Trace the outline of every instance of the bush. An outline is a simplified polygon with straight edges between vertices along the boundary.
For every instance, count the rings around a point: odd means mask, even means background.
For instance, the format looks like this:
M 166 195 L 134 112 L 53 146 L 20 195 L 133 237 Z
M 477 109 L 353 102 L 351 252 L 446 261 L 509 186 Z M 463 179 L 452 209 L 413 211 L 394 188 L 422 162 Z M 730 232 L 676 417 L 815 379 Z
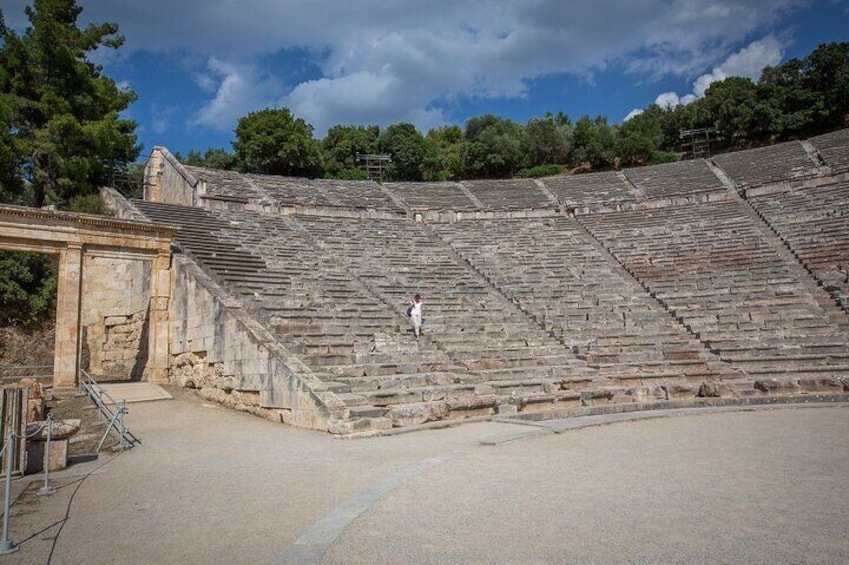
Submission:
M 325 176 L 326 179 L 349 180 L 368 180 L 368 176 L 365 170 L 357 168 L 349 168 L 347 169 L 342 169 L 334 174 L 327 173 Z
M 562 168 L 560 165 L 548 164 L 520 170 L 516 176 L 519 178 L 537 178 L 556 175 L 562 173 Z
M 102 199 L 99 194 L 91 194 L 93 195 L 77 196 L 72 198 L 68 204 L 68 210 L 72 212 L 92 214 L 103 215 L 107 213 Z
M 4 251 L 0 250 L 0 325 L 34 326 L 50 320 L 55 312 L 58 264 L 56 256 L 35 253 Z

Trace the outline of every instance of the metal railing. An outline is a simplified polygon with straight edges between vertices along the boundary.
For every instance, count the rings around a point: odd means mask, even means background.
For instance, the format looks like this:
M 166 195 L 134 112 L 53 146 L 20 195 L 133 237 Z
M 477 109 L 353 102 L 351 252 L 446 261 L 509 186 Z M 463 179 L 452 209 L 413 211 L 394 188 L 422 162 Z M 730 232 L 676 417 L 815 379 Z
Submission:
M 0 381 L 4 382 L 9 381 L 18 381 L 23 378 L 29 378 L 37 380 L 48 379 L 53 379 L 53 365 L 0 365 Z
M 115 430 L 119 437 L 121 448 L 132 447 L 142 442 L 132 434 L 124 423 L 124 417 L 128 412 L 126 401 L 115 401 L 104 388 L 92 378 L 85 370 L 81 369 L 82 378 L 80 380 L 80 386 L 88 395 L 97 408 L 99 418 L 104 418 L 109 422 L 99 443 L 96 452 L 100 451 L 110 431 Z
M 17 445 L 26 445 L 26 440 L 40 434 L 46 428 L 47 434 L 43 456 L 44 486 L 38 491 L 37 495 L 48 496 L 54 494 L 57 490 L 50 485 L 49 478 L 50 456 L 50 445 L 52 438 L 53 417 L 52 413 L 47 416 L 47 420 L 30 432 L 22 434 L 16 434 L 11 426 L 7 426 L 2 449 L 0 449 L 0 458 L 5 460 L 4 492 L 2 537 L 0 541 L 0 555 L 17 552 L 20 547 L 9 539 L 10 510 L 12 499 L 11 485 L 12 475 L 15 474 L 13 467 L 13 454 L 16 448 L 16 442 L 21 442 Z

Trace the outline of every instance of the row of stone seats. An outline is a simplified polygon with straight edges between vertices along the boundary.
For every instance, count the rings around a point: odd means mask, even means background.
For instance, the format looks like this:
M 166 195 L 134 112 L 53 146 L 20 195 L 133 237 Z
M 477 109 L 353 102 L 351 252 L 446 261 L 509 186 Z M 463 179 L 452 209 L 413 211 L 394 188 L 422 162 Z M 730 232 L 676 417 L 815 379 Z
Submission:
M 250 251 L 241 250 L 238 242 L 222 240 L 217 235 L 228 226 L 207 209 L 147 202 L 138 200 L 133 202 L 137 209 L 153 222 L 174 226 L 179 229 L 174 240 L 216 280 L 223 285 L 258 285 L 263 286 L 285 282 L 285 277 L 273 275 L 265 272 L 265 263 L 262 258 Z
M 796 140 L 755 149 L 728 153 L 718 154 L 712 157 L 712 161 L 719 167 L 735 182 L 738 187 L 753 187 L 765 184 L 779 182 L 790 179 L 809 177 L 817 174 L 817 164 L 801 143 Z
M 218 198 L 249 200 L 261 204 L 272 204 L 267 194 L 248 180 L 246 175 L 232 171 L 228 171 L 194 166 L 184 165 L 185 170 L 203 185 L 203 195 Z
M 796 255 L 840 302 L 845 310 L 849 310 L 849 215 L 849 183 L 845 180 L 831 185 L 804 188 L 749 196 L 748 200 L 787 244 Z
M 505 180 L 465 181 L 461 183 L 481 204 L 484 210 L 522 210 L 545 209 L 557 207 L 557 203 L 551 199 L 537 183 L 529 179 L 509 179 Z
M 453 182 L 442 182 L 394 183 L 383 183 L 386 189 L 396 195 L 413 211 L 424 210 L 443 210 L 470 211 L 479 209 L 479 207 L 469 194 L 465 190 L 461 184 Z
M 725 188 L 703 159 L 695 159 L 672 163 L 626 169 L 623 171 L 626 178 L 632 183 L 649 199 L 664 198 L 671 198 L 711 192 L 724 191 Z
M 311 180 L 311 186 L 325 193 L 337 205 L 344 208 L 349 208 L 382 211 L 396 213 L 403 213 L 404 209 L 396 203 L 382 190 L 380 185 L 372 181 L 344 181 L 320 179 Z
M 827 377 L 849 370 L 849 355 L 845 335 L 795 273 L 784 261 L 736 201 L 670 207 L 655 211 L 631 211 L 581 216 L 580 220 L 641 282 L 720 356 L 738 369 L 754 376 L 780 373 L 808 378 Z
M 213 197 L 247 198 L 261 205 L 313 207 L 338 207 L 404 213 L 399 201 L 411 210 L 498 211 L 555 208 L 558 204 L 534 181 L 526 179 L 425 183 L 386 183 L 383 187 L 371 181 L 336 181 L 244 174 L 187 166 L 188 172 L 205 183 L 206 195 Z M 721 191 L 725 188 L 705 160 L 696 160 L 627 169 L 620 173 L 612 172 L 541 179 L 540 183 L 569 208 L 608 207 L 650 199 L 672 198 Z M 712 161 L 741 187 L 752 187 L 793 178 L 811 176 L 817 174 L 817 164 L 801 143 L 795 141 L 757 149 L 717 155 Z M 847 158 L 846 143 L 848 129 L 812 139 L 826 163 L 845 168 L 840 159 Z
M 342 181 L 248 174 L 189 166 L 185 166 L 188 172 L 204 183 L 204 196 L 215 198 L 232 198 L 248 200 L 257 205 L 271 208 L 292 206 L 311 207 L 339 207 L 349 209 L 375 210 L 400 214 L 405 211 L 374 181 Z
M 331 255 L 325 254 L 306 233 L 288 217 L 246 212 L 215 212 L 229 219 L 226 237 L 238 238 L 244 250 L 251 250 L 265 260 L 267 272 L 286 274 L 289 285 L 271 285 L 255 290 L 252 295 L 259 316 L 274 333 L 314 371 L 337 374 L 372 375 L 396 371 L 401 364 L 406 371 L 432 370 L 447 363 L 444 356 L 433 355 L 410 358 L 403 355 L 404 348 L 399 335 L 399 320 L 386 305 L 364 289 L 345 267 Z
M 549 331 L 593 365 L 599 368 L 600 376 L 620 386 L 649 383 L 681 385 L 737 375 L 708 350 L 597 246 L 572 218 L 558 216 L 538 220 L 517 219 L 468 220 L 452 224 L 436 225 L 434 229 L 499 289 L 547 327 Z
M 185 170 L 204 183 L 207 196 L 248 199 L 257 204 L 287 207 L 336 207 L 381 211 L 401 214 L 405 211 L 402 205 L 411 210 L 494 211 L 530 210 L 556 208 L 559 203 L 552 200 L 540 184 L 569 209 L 611 208 L 648 199 L 663 199 L 722 191 L 724 186 L 703 159 L 627 169 L 621 172 L 604 172 L 542 179 L 539 183 L 526 179 L 451 182 L 387 183 L 382 186 L 370 181 L 337 181 L 244 174 L 187 166 Z M 814 152 L 837 173 L 849 169 L 849 128 L 812 138 L 804 143 L 793 141 L 756 149 L 716 155 L 711 161 L 740 187 L 744 188 L 818 175 L 819 169 Z
M 590 174 L 549 177 L 541 179 L 545 186 L 562 202 L 571 209 L 615 208 L 627 203 L 632 203 L 646 198 L 642 192 L 626 180 L 623 174 L 618 172 L 602 172 Z
M 849 171 L 849 129 L 843 129 L 811 138 L 808 141 L 818 152 L 825 163 L 832 168 L 832 173 L 840 173 Z

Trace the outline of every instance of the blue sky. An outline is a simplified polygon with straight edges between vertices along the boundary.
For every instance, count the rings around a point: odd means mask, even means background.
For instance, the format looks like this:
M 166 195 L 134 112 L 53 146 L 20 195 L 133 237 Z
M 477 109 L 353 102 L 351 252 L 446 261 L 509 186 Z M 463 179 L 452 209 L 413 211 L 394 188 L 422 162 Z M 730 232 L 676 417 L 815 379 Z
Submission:
M 763 66 L 779 64 L 793 57 L 804 57 L 820 43 L 849 40 L 849 0 L 430 0 L 145 0 L 78 0 L 83 9 L 80 23 L 116 21 L 127 41 L 120 50 L 95 54 L 107 74 L 139 95 L 126 115 L 139 123 L 137 134 L 147 153 L 154 145 L 164 145 L 172 151 L 221 147 L 230 150 L 237 118 L 266 107 L 285 107 L 314 126 L 318 139 L 334 124 L 386 125 L 411 121 L 423 132 L 443 124 L 463 124 L 467 118 L 492 113 L 519 121 L 561 110 L 570 116 L 603 115 L 615 123 L 653 102 L 668 104 L 686 103 L 701 95 L 711 82 L 729 76 L 758 77 Z M 6 23 L 18 31 L 25 29 L 24 0 L 1 0 Z

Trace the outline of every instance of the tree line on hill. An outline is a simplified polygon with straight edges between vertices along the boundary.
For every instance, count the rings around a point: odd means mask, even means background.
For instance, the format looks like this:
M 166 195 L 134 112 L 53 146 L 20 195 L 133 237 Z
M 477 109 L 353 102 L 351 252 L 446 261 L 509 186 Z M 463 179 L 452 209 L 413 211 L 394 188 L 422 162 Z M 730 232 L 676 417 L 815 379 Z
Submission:
M 849 42 L 823 44 L 803 59 L 792 59 L 779 66 L 765 68 L 758 82 L 735 76 L 712 84 L 702 97 L 688 104 L 666 107 L 653 104 L 621 124 L 611 124 L 605 116 L 583 116 L 573 122 L 563 111 L 531 119 L 525 124 L 491 114 L 470 118 L 463 128 L 453 124 L 434 128 L 423 135 L 410 123 L 395 123 L 383 129 L 377 126 L 337 125 L 330 128 L 322 140 L 314 139 L 312 126 L 285 108 L 270 108 L 254 112 L 238 120 L 232 152 L 217 147 L 176 156 L 186 164 L 263 174 L 350 179 L 366 179 L 366 172 L 356 155 L 381 153 L 392 155 L 386 178 L 396 181 L 434 181 L 552 175 L 566 171 L 594 171 L 671 162 L 688 156 L 689 142 L 679 134 L 683 131 L 715 128 L 711 149 L 715 152 L 743 149 L 793 139 L 798 139 L 849 126 Z
M 179 157 L 187 164 L 257 173 L 345 179 L 366 178 L 357 154 L 388 153 L 393 157 L 386 179 L 401 181 L 429 181 L 550 175 L 567 170 L 577 172 L 658 163 L 680 159 L 686 151 L 679 138 L 679 130 L 715 126 L 719 131 L 713 150 L 738 149 L 821 133 L 849 125 L 849 42 L 822 45 L 806 57 L 765 69 L 758 82 L 736 77 L 712 84 L 703 98 L 686 105 L 667 108 L 653 105 L 621 124 L 610 124 L 605 116 L 583 116 L 573 122 L 563 111 L 532 119 L 525 124 L 490 114 L 468 119 L 463 127 L 448 124 L 422 134 L 410 123 L 396 123 L 382 129 L 378 126 L 336 125 L 320 140 L 315 139 L 312 126 L 283 108 L 270 108 L 250 113 L 238 121 L 231 151 L 213 148 Z M 0 202 L 32 206 L 52 205 L 62 209 L 102 213 L 97 189 L 127 176 L 136 178 L 135 189 L 141 189 L 141 165 L 134 163 L 142 151 L 135 134 L 136 122 L 120 117 L 137 96 L 105 74 L 89 57 L 97 49 L 117 49 L 124 43 L 116 23 L 90 24 L 81 29 L 76 22 L 82 10 L 75 0 L 35 0 L 25 9 L 30 25 L 20 36 L 6 26 L 0 9 Z M 0 324 L 22 323 L 52 314 L 51 285 L 55 284 L 55 268 L 49 259 L 0 251 Z

